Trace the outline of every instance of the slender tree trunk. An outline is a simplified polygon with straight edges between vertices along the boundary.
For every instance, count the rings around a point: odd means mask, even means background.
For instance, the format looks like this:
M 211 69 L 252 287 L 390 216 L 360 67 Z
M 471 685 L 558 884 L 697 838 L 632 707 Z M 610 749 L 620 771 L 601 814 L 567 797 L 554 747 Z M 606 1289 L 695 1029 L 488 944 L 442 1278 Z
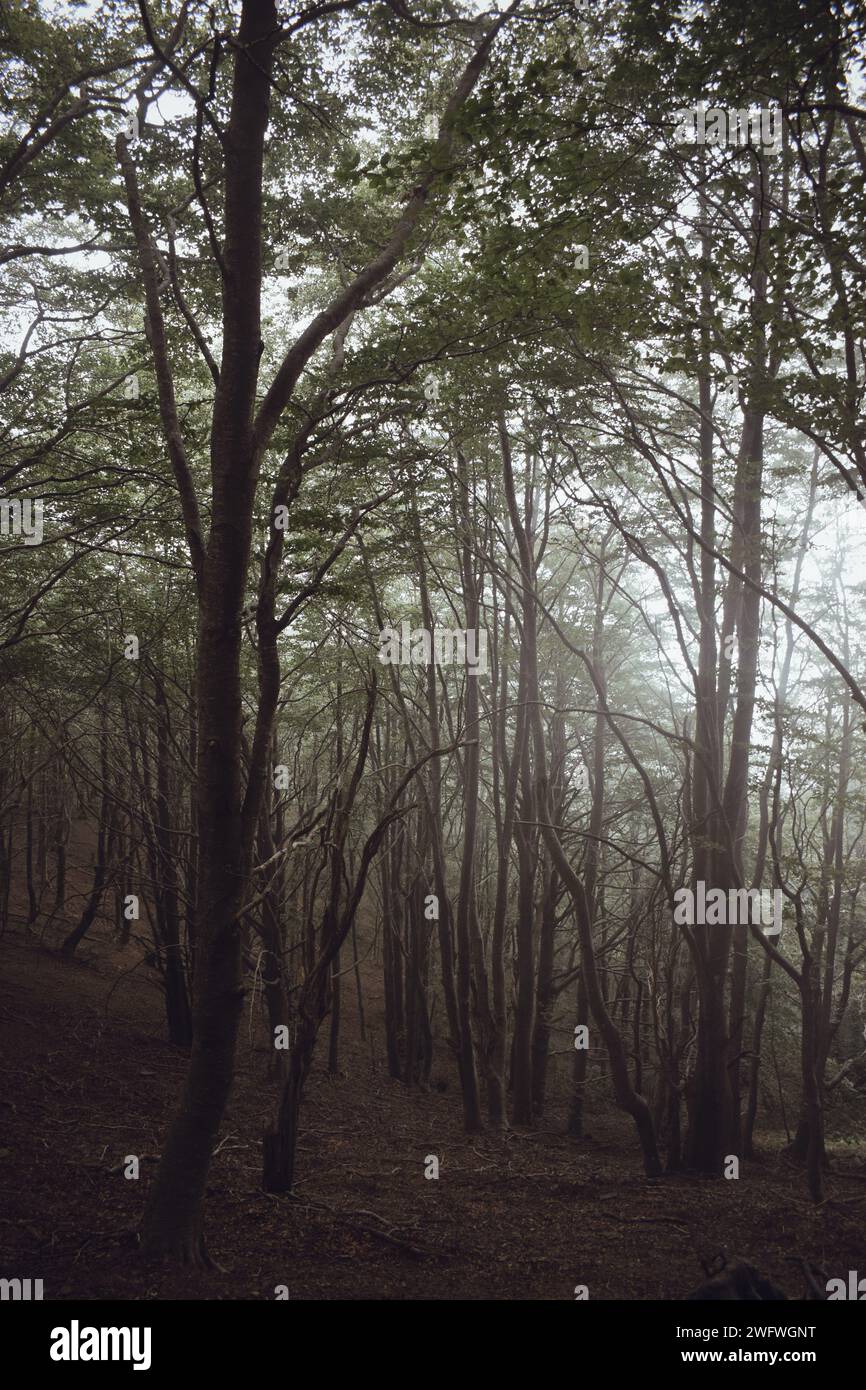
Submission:
M 103 789 L 100 802 L 95 865 L 91 889 L 80 919 L 76 926 L 63 941 L 60 954 L 70 959 L 96 919 L 106 884 L 107 870 L 107 840 L 109 813 L 109 805 L 107 792 L 108 780 L 108 734 L 107 711 L 103 705 L 100 718 L 100 773 Z
M 588 1068 L 589 1050 L 584 1047 L 575 1047 L 572 1077 L 572 1091 L 567 1130 L 568 1134 L 574 1138 L 582 1138 L 584 1131 L 584 1108 Z M 588 1029 L 590 1019 L 588 997 L 582 971 L 578 978 L 575 1015 L 577 1027 Z
M 543 1115 L 546 1090 L 551 1030 L 556 997 L 553 987 L 553 975 L 556 915 L 555 902 L 558 885 L 557 876 L 545 861 L 543 872 L 542 898 L 539 906 L 540 928 L 534 1028 L 532 1043 L 532 1097 L 534 1114 L 537 1119 Z
M 168 703 L 161 677 L 155 670 L 153 674 L 157 717 L 156 758 L 156 814 L 155 837 L 158 850 L 157 870 L 160 882 L 162 914 L 162 947 L 164 955 L 164 981 L 168 1030 L 171 1044 L 187 1050 L 192 1043 L 192 1023 L 181 937 L 176 850 L 176 842 L 171 829 L 170 763 L 171 752 Z
M 28 779 L 27 792 L 25 826 L 25 853 L 26 883 L 29 907 L 27 920 L 28 926 L 36 921 L 39 911 L 39 900 L 36 890 L 34 874 L 34 844 L 33 825 L 34 821 L 33 800 L 33 776 Z M 66 954 L 66 947 L 64 942 L 64 951 Z
M 553 864 L 571 896 L 580 941 L 582 970 L 593 1020 L 599 1030 L 609 1058 L 615 1097 L 619 1106 L 633 1117 L 647 1175 L 658 1176 L 661 1170 L 651 1113 L 645 1101 L 632 1086 L 622 1039 L 606 1007 L 597 969 L 589 904 L 584 886 L 565 855 L 554 822 L 545 755 L 536 652 L 530 628 L 526 627 L 524 639 L 527 656 L 527 694 L 536 765 L 536 804 L 543 838 Z M 503 420 L 501 423 L 505 484 L 512 525 L 518 543 L 524 587 L 529 595 L 534 594 L 533 569 L 528 538 L 517 511 L 511 466 L 510 445 Z
M 743 1151 L 745 1158 L 755 1159 L 754 1134 L 758 1107 L 761 1053 L 766 1012 L 771 988 L 772 958 L 765 954 L 753 1025 L 749 1066 L 747 1104 L 743 1130 Z

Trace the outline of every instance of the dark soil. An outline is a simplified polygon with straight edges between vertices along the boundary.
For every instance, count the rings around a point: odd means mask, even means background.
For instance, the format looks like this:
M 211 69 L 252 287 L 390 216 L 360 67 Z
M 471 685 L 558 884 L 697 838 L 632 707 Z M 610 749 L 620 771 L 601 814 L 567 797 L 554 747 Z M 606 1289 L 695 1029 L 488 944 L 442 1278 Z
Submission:
M 209 1250 L 222 1269 L 210 1271 L 147 1266 L 137 1252 L 135 1231 L 165 1127 L 184 1075 L 185 1057 L 166 1042 L 160 987 L 135 946 L 119 952 L 105 937 L 88 938 L 72 963 L 20 924 L 1 941 L 0 1027 L 3 1061 L 0 1073 L 0 1271 L 4 1277 L 43 1278 L 45 1299 L 272 1299 L 281 1284 L 291 1299 L 574 1299 L 575 1285 L 587 1285 L 591 1299 L 680 1299 L 703 1278 L 699 1261 L 720 1251 L 748 1260 L 797 1300 L 806 1293 L 802 1275 L 789 1257 L 807 1258 L 834 1275 L 866 1267 L 866 1184 L 861 1153 L 848 1149 L 834 1157 L 826 1200 L 818 1209 L 808 1200 L 802 1171 L 780 1156 L 784 1135 L 764 1136 L 767 1155 L 732 1181 L 644 1177 L 629 1120 L 587 1116 L 594 1137 L 577 1143 L 564 1137 L 564 1100 L 537 1131 L 468 1139 L 462 1131 L 459 1097 L 452 1081 L 445 1090 L 409 1090 L 386 1074 L 373 968 L 365 979 L 368 1037 L 359 1038 L 348 975 L 340 1077 L 323 1073 L 324 1036 L 306 1100 L 296 1197 L 273 1197 L 260 1190 L 260 1137 L 275 1100 L 264 1031 L 244 1018 L 235 1089 L 210 1175 L 206 1222 Z M 141 1179 L 126 1179 L 122 1163 L 130 1153 L 141 1157 Z M 440 1159 L 439 1181 L 424 1178 L 426 1155 Z M 591 1108 L 611 1114 L 608 1097 L 595 1093 Z

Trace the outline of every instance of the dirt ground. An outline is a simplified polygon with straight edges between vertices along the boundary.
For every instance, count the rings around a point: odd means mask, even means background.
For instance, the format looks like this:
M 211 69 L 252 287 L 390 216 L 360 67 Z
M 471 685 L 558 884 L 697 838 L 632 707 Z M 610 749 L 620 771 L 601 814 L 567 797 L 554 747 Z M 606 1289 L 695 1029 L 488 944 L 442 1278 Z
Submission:
M 513 1131 L 503 1139 L 464 1136 L 457 1090 L 409 1091 L 386 1074 L 374 994 L 367 1005 L 375 1044 L 352 1035 L 353 1010 L 347 1001 L 340 1077 L 329 1078 L 318 1061 L 306 1098 L 295 1197 L 275 1197 L 260 1190 L 260 1135 L 276 1099 L 263 1030 L 243 1024 L 236 1085 L 210 1173 L 206 1222 L 209 1250 L 221 1269 L 205 1272 L 146 1265 L 135 1249 L 135 1231 L 164 1130 L 184 1075 L 185 1057 L 166 1042 L 159 985 L 132 948 L 121 952 L 96 932 L 71 964 L 19 923 L 0 942 L 0 1275 L 43 1279 L 45 1299 L 274 1300 L 279 1285 L 294 1299 L 572 1300 L 576 1285 L 587 1285 L 591 1299 L 680 1299 L 703 1278 L 699 1261 L 720 1250 L 749 1260 L 796 1300 L 806 1291 L 795 1257 L 807 1258 L 834 1274 L 866 1267 L 866 1152 L 846 1148 L 833 1156 L 828 1199 L 817 1210 L 808 1199 L 802 1173 L 779 1155 L 784 1136 L 760 1136 L 765 1159 L 746 1166 L 738 1181 L 643 1177 L 630 1122 L 613 1113 L 608 1098 L 594 1098 L 586 1122 L 593 1136 L 577 1144 L 563 1135 L 565 1107 L 554 1107 L 539 1131 Z M 123 1176 L 128 1154 L 141 1156 L 140 1180 Z M 439 1180 L 424 1178 L 426 1156 L 439 1158 Z

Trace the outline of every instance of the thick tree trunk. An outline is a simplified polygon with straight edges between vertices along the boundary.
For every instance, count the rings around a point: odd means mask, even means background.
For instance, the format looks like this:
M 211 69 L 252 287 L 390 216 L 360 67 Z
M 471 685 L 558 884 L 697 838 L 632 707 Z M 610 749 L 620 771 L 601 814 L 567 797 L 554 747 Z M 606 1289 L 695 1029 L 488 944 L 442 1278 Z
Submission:
M 199 847 L 197 953 L 194 981 L 193 1041 L 190 1065 L 178 1112 L 172 1124 L 142 1222 L 142 1245 L 147 1254 L 170 1254 L 186 1262 L 207 1263 L 201 1221 L 206 1176 L 233 1078 L 237 1034 L 243 999 L 238 914 L 242 884 L 239 645 L 240 641 L 240 597 L 238 593 L 234 624 L 202 621 L 199 638 Z M 214 607 L 231 601 L 231 588 L 223 565 L 216 565 Z
M 237 1034 L 243 1002 L 239 914 L 246 877 L 241 762 L 241 619 L 249 560 L 256 463 L 252 419 L 260 354 L 260 300 L 262 240 L 262 168 L 271 71 L 279 24 L 274 0 L 243 5 L 237 45 L 231 115 L 225 139 L 226 179 L 223 352 L 211 432 L 212 498 L 211 529 L 199 585 L 200 614 L 197 653 L 197 819 L 199 839 L 192 1054 L 180 1107 L 172 1125 L 143 1219 L 142 1242 L 146 1254 L 168 1253 L 187 1261 L 206 1261 L 201 1211 L 208 1168 L 232 1082 Z M 248 833 L 253 834 L 258 821 L 258 806 L 248 817 Z M 149 301 L 152 334 L 156 319 Z
M 265 1191 L 276 1193 L 290 1192 L 294 1182 L 300 1111 L 304 1085 L 311 1065 L 315 1042 L 315 1032 L 306 1027 L 292 1048 L 287 1075 L 284 1080 L 276 1126 L 263 1137 L 263 1171 L 262 1184 Z

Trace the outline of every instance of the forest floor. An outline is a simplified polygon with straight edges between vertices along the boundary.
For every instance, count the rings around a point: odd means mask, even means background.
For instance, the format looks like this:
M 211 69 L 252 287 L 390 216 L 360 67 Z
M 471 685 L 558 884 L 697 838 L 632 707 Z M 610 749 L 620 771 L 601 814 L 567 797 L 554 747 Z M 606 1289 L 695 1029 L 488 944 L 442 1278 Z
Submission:
M 222 1269 L 206 1272 L 147 1265 L 135 1254 L 135 1232 L 161 1140 L 185 1072 L 186 1058 L 166 1042 L 161 994 L 148 968 L 94 933 L 71 964 L 20 925 L 0 940 L 0 1276 L 43 1278 L 45 1299 L 272 1299 L 283 1284 L 291 1299 L 418 1299 L 571 1300 L 577 1285 L 587 1285 L 591 1299 L 680 1299 L 703 1278 L 699 1261 L 721 1250 L 750 1261 L 796 1300 L 805 1296 L 803 1278 L 791 1256 L 813 1260 L 833 1276 L 866 1267 L 866 1151 L 846 1147 L 833 1155 L 827 1200 L 816 1209 L 806 1194 L 803 1173 L 780 1155 L 785 1135 L 760 1135 L 763 1161 L 746 1165 L 738 1181 L 715 1181 L 680 1175 L 648 1180 L 643 1175 L 629 1120 L 593 1114 L 608 1098 L 594 1098 L 586 1123 L 593 1136 L 578 1143 L 563 1136 L 565 1107 L 555 1108 L 538 1131 L 511 1131 L 504 1139 L 464 1136 L 457 1090 L 409 1090 L 386 1075 L 374 998 L 368 1005 L 377 1045 L 348 1034 L 341 1042 L 341 1075 L 329 1079 L 322 1064 L 323 1039 L 304 1105 L 296 1197 L 274 1197 L 259 1188 L 261 1132 L 274 1107 L 275 1083 L 266 1079 L 265 1034 L 249 1038 L 249 1013 L 243 1023 L 237 1080 L 209 1177 L 206 1224 L 209 1250 Z M 142 1157 L 140 1180 L 124 1178 L 123 1161 L 128 1153 Z M 439 1158 L 439 1180 L 424 1179 L 426 1156 Z

